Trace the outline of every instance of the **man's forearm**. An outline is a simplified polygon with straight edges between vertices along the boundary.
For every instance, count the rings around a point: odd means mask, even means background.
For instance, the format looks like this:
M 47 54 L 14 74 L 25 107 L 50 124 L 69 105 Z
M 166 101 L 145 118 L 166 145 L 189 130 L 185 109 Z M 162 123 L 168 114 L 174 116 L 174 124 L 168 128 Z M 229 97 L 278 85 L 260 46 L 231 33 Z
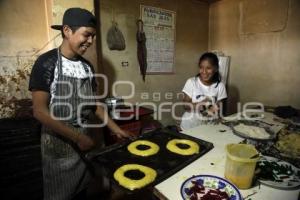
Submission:
M 106 123 L 106 124 L 112 132 L 116 133 L 120 132 L 120 127 L 110 118 L 108 114 L 101 106 L 97 106 L 96 115 L 96 116 L 104 122 Z
M 79 133 L 74 131 L 69 127 L 63 123 L 57 120 L 53 119 L 50 115 L 48 111 L 36 110 L 34 112 L 34 117 L 39 120 L 42 124 L 46 126 L 52 130 L 56 133 L 69 139 L 76 143 L 78 139 Z

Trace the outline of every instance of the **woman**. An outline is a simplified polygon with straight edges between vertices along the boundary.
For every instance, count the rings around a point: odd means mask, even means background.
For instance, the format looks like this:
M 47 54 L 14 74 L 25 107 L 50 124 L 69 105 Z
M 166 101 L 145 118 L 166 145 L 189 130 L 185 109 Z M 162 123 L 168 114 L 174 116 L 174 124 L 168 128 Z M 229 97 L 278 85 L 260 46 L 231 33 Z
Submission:
M 219 61 L 216 55 L 212 53 L 208 52 L 202 55 L 199 60 L 199 73 L 194 77 L 190 78 L 187 80 L 183 89 L 184 97 L 183 101 L 187 104 L 184 107 L 186 112 L 183 114 L 181 124 L 180 126 L 182 130 L 190 129 L 217 118 L 220 110 L 221 103 L 227 96 L 225 85 L 221 81 L 221 77 L 219 71 Z

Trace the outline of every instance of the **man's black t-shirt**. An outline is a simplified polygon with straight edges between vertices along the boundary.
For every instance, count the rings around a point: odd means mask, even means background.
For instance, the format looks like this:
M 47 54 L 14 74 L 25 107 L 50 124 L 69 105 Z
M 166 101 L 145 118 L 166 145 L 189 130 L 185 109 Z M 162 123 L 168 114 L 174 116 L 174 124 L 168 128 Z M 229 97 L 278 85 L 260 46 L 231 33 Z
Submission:
M 30 78 L 29 87 L 30 91 L 36 90 L 40 90 L 48 92 L 52 94 L 55 89 L 55 82 L 57 75 L 58 71 L 57 67 L 58 65 L 58 53 L 57 49 L 53 49 L 38 57 L 36 61 L 33 66 Z M 94 74 L 94 70 L 91 64 L 87 60 L 82 57 L 75 61 L 70 60 L 62 56 L 62 60 L 63 66 L 62 65 L 64 75 L 71 76 L 78 78 Z M 78 69 L 84 64 L 89 67 L 89 74 L 83 74 L 82 70 Z M 96 82 L 93 76 L 92 81 L 93 92 L 96 92 Z M 79 71 L 76 75 L 76 70 Z

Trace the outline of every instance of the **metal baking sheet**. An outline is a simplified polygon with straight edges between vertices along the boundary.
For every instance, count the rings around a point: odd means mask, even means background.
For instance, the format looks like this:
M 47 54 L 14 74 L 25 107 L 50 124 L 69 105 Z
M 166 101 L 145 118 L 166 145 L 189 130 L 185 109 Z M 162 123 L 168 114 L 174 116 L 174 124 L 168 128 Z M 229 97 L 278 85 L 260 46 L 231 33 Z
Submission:
M 213 144 L 209 142 L 180 133 L 167 129 L 161 129 L 146 133 L 138 137 L 137 140 L 141 139 L 148 140 L 157 144 L 161 148 L 157 154 L 148 157 L 144 157 L 133 155 L 127 150 L 127 146 L 132 142 L 127 142 L 123 144 L 118 144 L 111 146 L 92 158 L 93 165 L 97 167 L 97 164 L 104 166 L 107 170 L 109 178 L 116 184 L 119 185 L 117 181 L 114 180 L 113 175 L 116 169 L 120 167 L 125 164 L 139 164 L 147 166 L 152 168 L 156 170 L 157 174 L 156 180 L 147 186 L 152 186 L 158 184 L 189 164 L 195 160 L 202 156 L 213 148 Z M 200 153 L 188 156 L 184 156 L 173 153 L 166 149 L 166 145 L 168 141 L 173 139 L 188 139 L 193 141 L 197 143 L 200 148 Z M 132 192 L 131 191 L 121 186 L 119 186 L 128 192 Z

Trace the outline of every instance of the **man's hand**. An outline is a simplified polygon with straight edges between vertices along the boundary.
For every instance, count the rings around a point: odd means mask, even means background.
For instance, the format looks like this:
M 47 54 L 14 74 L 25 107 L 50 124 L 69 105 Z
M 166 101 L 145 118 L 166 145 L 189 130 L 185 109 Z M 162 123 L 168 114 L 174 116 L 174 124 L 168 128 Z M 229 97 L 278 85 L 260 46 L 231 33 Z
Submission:
M 93 140 L 88 136 L 84 134 L 76 133 L 78 134 L 77 141 L 78 142 L 76 142 L 78 146 L 81 151 L 87 151 L 91 149 L 92 149 L 95 144 Z
M 116 132 L 113 133 L 120 139 L 128 138 L 129 139 L 134 139 L 136 136 L 134 133 L 120 129 L 121 130 L 119 130 Z

